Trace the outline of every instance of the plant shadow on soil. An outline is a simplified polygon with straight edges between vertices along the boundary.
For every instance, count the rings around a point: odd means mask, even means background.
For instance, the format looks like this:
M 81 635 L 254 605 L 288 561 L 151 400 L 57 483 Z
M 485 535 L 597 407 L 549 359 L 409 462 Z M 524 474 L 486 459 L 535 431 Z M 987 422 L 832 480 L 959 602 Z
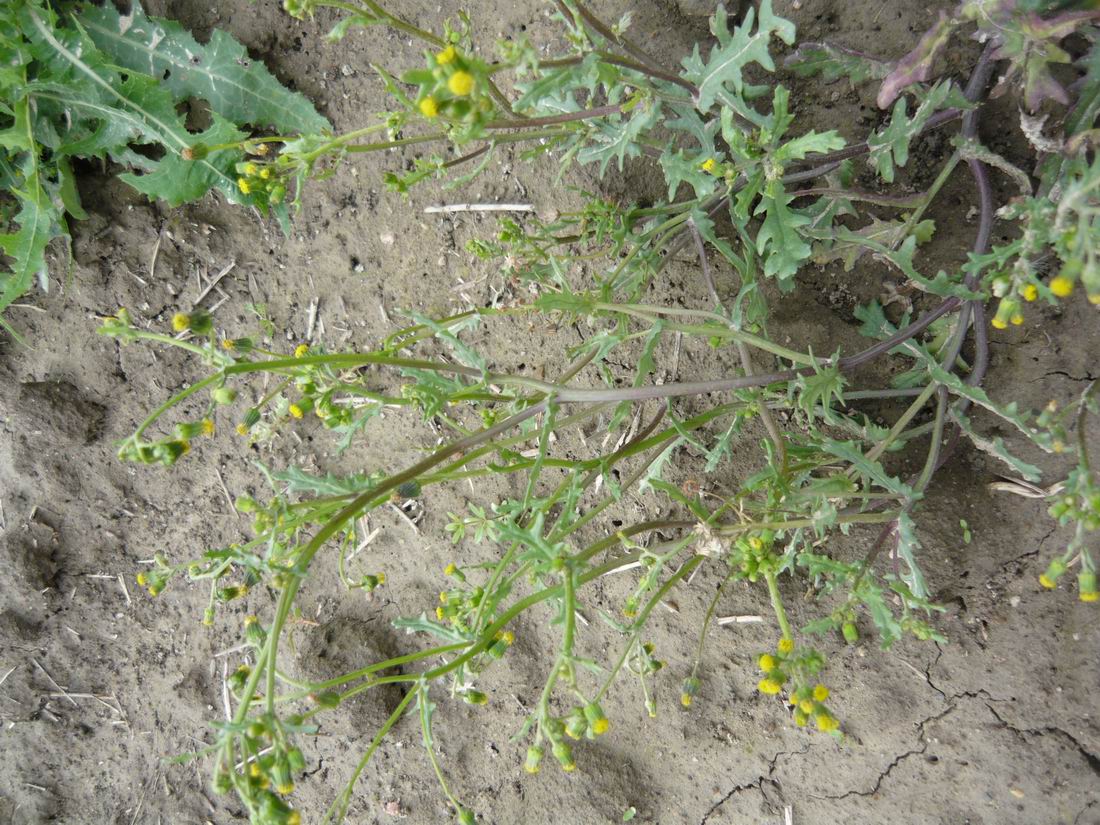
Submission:
M 54 290 L 10 316 L 31 347 L 4 344 L 0 356 L 0 724 L 0 823 L 226 823 L 242 821 L 240 806 L 209 791 L 204 765 L 165 761 L 209 742 L 209 722 L 223 717 L 221 683 L 245 615 L 270 611 L 271 596 L 261 588 L 223 612 L 212 630 L 199 624 L 207 593 L 182 583 L 153 601 L 132 584 L 134 571 L 156 551 L 178 560 L 245 536 L 247 523 L 232 512 L 226 494 L 264 493 L 255 461 L 347 472 L 404 464 L 435 436 L 423 422 L 389 413 L 358 447 L 339 457 L 326 433 L 305 428 L 258 452 L 232 436 L 232 421 L 174 470 L 119 465 L 112 447 L 155 405 L 196 376 L 197 365 L 175 353 L 118 345 L 95 335 L 96 318 L 122 305 L 160 329 L 197 294 L 196 277 L 237 262 L 215 323 L 234 335 L 256 330 L 248 305 L 262 305 L 291 345 L 304 338 L 309 304 L 317 300 L 328 347 L 368 347 L 393 328 L 401 308 L 439 315 L 467 302 L 486 305 L 505 284 L 462 250 L 465 239 L 491 232 L 495 221 L 483 215 L 427 217 L 421 209 L 459 194 L 427 186 L 405 201 L 380 189 L 380 172 L 412 157 L 392 155 L 355 163 L 309 191 L 289 239 L 270 223 L 211 200 L 175 211 L 147 202 L 119 183 L 87 169 L 80 188 L 91 218 L 74 228 L 74 267 L 56 256 Z M 1035 578 L 1065 538 L 1036 502 L 987 492 L 1000 469 L 980 454 L 962 448 L 936 480 L 918 521 L 928 575 L 947 611 L 937 622 L 949 645 L 900 643 L 890 652 L 824 639 L 836 707 L 849 738 L 842 744 L 794 729 L 779 701 L 755 694 L 754 656 L 776 642 L 771 624 L 730 625 L 711 632 L 698 702 L 686 713 L 676 702 L 703 612 L 721 577 L 709 568 L 675 596 L 677 613 L 659 611 L 649 637 L 669 666 L 658 682 L 659 717 L 646 718 L 637 684 L 622 680 L 607 699 L 612 732 L 578 748 L 578 771 L 522 774 L 523 744 L 509 741 L 534 703 L 556 640 L 546 613 L 521 620 L 516 647 L 479 685 L 491 698 L 486 708 L 471 708 L 437 690 L 436 740 L 443 765 L 462 800 L 488 823 L 616 822 L 633 806 L 639 823 L 780 823 L 787 805 L 799 825 L 837 822 L 1083 824 L 1100 822 L 1100 632 L 1094 615 L 1068 593 L 1040 593 Z M 446 512 L 516 494 L 515 480 L 494 480 L 475 489 L 431 489 L 418 531 L 385 509 L 371 518 L 380 533 L 367 555 L 389 580 L 372 601 L 342 589 L 326 561 L 306 588 L 287 648 L 300 676 L 325 676 L 414 648 L 418 640 L 389 628 L 391 619 L 431 609 L 447 561 L 484 561 L 485 548 L 446 539 Z M 370 62 L 405 68 L 418 60 L 404 37 L 373 30 L 334 45 L 321 37 L 333 20 L 294 22 L 271 0 L 200 4 L 150 1 L 151 14 L 176 17 L 200 34 L 224 26 L 345 130 L 384 105 Z M 1080 300 L 992 337 L 991 393 L 1010 387 L 1024 406 L 1067 401 L 1096 376 L 1100 337 L 1096 314 Z M 771 296 L 778 339 L 824 351 L 859 346 L 851 310 L 886 290 L 880 265 L 864 260 L 852 271 L 809 267 L 794 297 Z M 452 821 L 420 747 L 420 730 L 409 720 L 398 725 L 360 781 L 349 822 Z M 776 12 L 797 21 L 801 37 L 901 55 L 947 4 L 775 0 Z M 324 720 L 297 795 L 307 822 L 316 821 L 401 693 L 367 694 Z M 554 181 L 555 168 L 505 154 L 458 200 L 523 200 L 557 208 L 579 197 Z M 868 92 L 790 80 L 802 120 L 857 140 L 882 120 Z M 634 5 L 634 33 L 674 62 L 708 31 L 689 0 Z M 972 238 L 974 192 L 961 175 L 946 188 L 934 216 L 941 230 L 927 266 L 954 266 Z M 505 323 L 491 350 L 500 365 L 539 367 L 546 354 L 577 343 L 574 330 Z M 540 4 L 478 2 L 473 25 L 489 39 L 526 33 L 536 43 L 558 35 Z M 626 581 L 602 580 L 583 599 L 593 625 L 581 631 L 581 652 L 601 660 L 617 654 L 619 638 L 600 629 L 595 610 L 621 606 Z M 643 165 L 600 184 L 587 169 L 570 171 L 566 183 L 625 200 L 662 197 Z M 697 265 L 685 257 L 652 290 L 651 301 L 706 306 Z M 685 347 L 676 367 L 681 378 L 714 378 L 730 365 L 707 348 Z M 759 465 L 757 431 L 709 483 L 728 488 Z M 1012 111 L 1005 104 L 985 119 L 984 139 L 1013 158 Z M 720 614 L 768 614 L 765 594 L 736 586 L 722 598 Z M 935 137 L 914 152 L 901 185 L 915 190 L 934 173 Z M 667 513 L 664 502 L 645 497 L 623 502 L 613 519 Z M 815 615 L 799 581 L 782 583 L 796 622 Z M 699 476 L 701 459 L 678 453 L 668 479 L 676 483 Z M 855 529 L 830 551 L 855 557 L 873 533 Z M 437 4 L 411 0 L 400 11 L 414 20 L 438 20 Z M 967 71 L 976 49 L 964 43 L 949 54 L 946 71 Z M 600 2 L 596 11 L 616 20 L 628 4 Z M 1056 480 L 1066 464 L 1030 456 Z M 858 379 L 882 382 L 889 373 L 878 367 Z M 959 519 L 966 519 L 975 538 L 965 545 Z M 579 455 L 586 445 L 577 438 L 561 446 Z M 672 352 L 659 353 L 668 378 Z

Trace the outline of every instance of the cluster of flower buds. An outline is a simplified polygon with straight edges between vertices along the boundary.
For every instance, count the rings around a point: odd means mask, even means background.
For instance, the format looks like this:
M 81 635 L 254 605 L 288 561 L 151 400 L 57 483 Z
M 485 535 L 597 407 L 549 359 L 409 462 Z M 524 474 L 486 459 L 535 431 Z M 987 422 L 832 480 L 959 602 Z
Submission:
M 479 135 L 482 126 L 495 116 L 496 111 L 489 93 L 489 80 L 486 67 L 480 62 L 449 44 L 439 51 L 427 56 L 427 68 L 406 73 L 402 80 L 420 87 L 415 101 L 417 109 L 422 116 L 430 120 L 441 118 L 461 126 L 470 137 Z
M 306 768 L 305 758 L 301 750 L 289 743 L 285 734 L 286 724 L 276 722 L 267 716 L 253 719 L 243 733 L 245 751 L 253 755 L 246 761 L 242 777 L 238 778 L 237 786 L 244 784 L 254 812 L 254 821 L 266 825 L 301 825 L 301 815 L 284 800 L 295 790 L 293 778 Z M 235 784 L 229 770 L 223 766 L 214 778 L 214 791 L 219 794 L 228 792 Z M 251 673 L 247 665 L 243 665 L 230 678 L 230 683 L 238 682 L 242 685 Z
M 756 662 L 764 675 L 757 686 L 761 693 L 775 695 L 780 693 L 789 682 L 794 686 L 788 689 L 788 702 L 793 708 L 793 717 L 796 725 L 804 728 L 812 719 L 818 729 L 824 732 L 838 731 L 839 722 L 824 703 L 830 694 L 828 688 L 820 683 L 810 684 L 808 677 L 820 670 L 825 662 L 820 654 L 812 650 L 797 650 L 793 640 L 789 638 L 781 638 L 775 652 L 761 654 Z
M 154 557 L 153 566 L 149 569 L 137 573 L 135 578 L 138 585 L 146 589 L 150 596 L 155 597 L 161 593 L 168 582 L 177 571 L 174 567 L 170 566 L 166 558 L 160 553 L 156 553 Z
M 730 557 L 730 562 L 740 576 L 754 583 L 763 575 L 769 572 L 777 572 L 779 561 L 773 552 L 774 535 L 773 531 L 762 531 L 757 534 L 738 538 L 734 543 Z

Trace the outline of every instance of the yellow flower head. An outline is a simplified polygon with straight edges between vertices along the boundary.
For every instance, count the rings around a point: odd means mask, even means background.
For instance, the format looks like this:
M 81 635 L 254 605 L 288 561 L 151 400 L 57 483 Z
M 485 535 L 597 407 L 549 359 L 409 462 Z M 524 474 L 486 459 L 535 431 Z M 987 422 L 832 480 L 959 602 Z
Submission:
M 304 343 L 297 346 L 294 351 L 294 357 L 301 358 L 309 352 L 309 345 Z
M 289 407 L 289 411 L 290 415 L 296 419 L 300 419 L 303 418 L 304 412 L 301 407 L 297 404 L 291 404 Z
M 136 576 L 136 580 L 139 585 L 143 587 L 148 583 L 148 578 L 144 572 L 139 572 Z
M 1049 286 L 1054 295 L 1061 298 L 1067 297 L 1074 291 L 1074 282 L 1063 276 L 1059 275 L 1050 281 Z
M 457 570 L 456 565 L 452 562 L 447 565 L 443 573 L 448 576 L 453 576 Z
M 819 729 L 824 732 L 831 732 L 837 730 L 839 727 L 839 721 L 830 715 L 822 715 L 814 717 Z
M 1010 318 L 1011 324 L 1018 326 L 1023 324 L 1024 320 L 1024 316 L 1020 313 L 1014 313 Z
M 249 772 L 251 776 L 255 778 L 259 778 L 262 774 L 262 768 L 260 764 L 256 762 L 252 762 L 249 767 Z
M 434 98 L 429 96 L 420 101 L 418 105 L 419 110 L 423 116 L 430 119 L 437 117 L 439 112 L 438 105 Z
M 686 693 L 682 693 L 680 699 L 682 706 L 686 708 L 691 707 L 693 700 L 692 696 Z
M 301 814 L 296 810 L 291 811 L 286 820 L 286 825 L 301 825 Z
M 777 681 L 771 678 L 766 678 L 759 681 L 757 686 L 759 691 L 762 693 L 772 695 L 778 694 L 781 688 L 781 684 Z
M 813 712 L 815 705 L 813 701 L 808 699 L 805 699 L 798 703 L 798 708 L 805 714 L 810 714 Z
M 991 323 L 994 328 L 1003 330 L 1007 328 L 1008 325 L 1006 321 L 998 316 L 996 316 L 992 319 Z
M 256 175 L 258 171 L 257 165 L 253 163 L 248 163 L 243 166 L 243 171 L 245 175 L 251 177 Z
M 436 616 L 439 621 L 443 621 L 445 617 L 443 608 L 440 606 L 436 608 Z
M 783 654 L 790 654 L 794 649 L 794 643 L 793 639 L 785 637 L 780 640 L 778 644 L 778 651 Z
M 1021 293 L 1025 301 L 1031 302 L 1035 301 L 1038 296 L 1038 290 L 1035 284 L 1029 284 L 1025 285 Z
M 1082 591 L 1079 595 L 1080 601 L 1090 603 L 1097 602 L 1100 598 L 1100 593 L 1095 591 L 1087 592 Z
M 236 431 L 239 435 L 243 436 L 247 436 L 249 432 L 249 427 L 243 423 L 239 423 L 236 427 Z
M 1100 292 L 1088 295 L 1088 300 L 1091 304 L 1096 305 L 1100 305 Z
M 829 689 L 822 684 L 816 684 L 813 690 L 813 699 L 819 702 L 824 702 L 830 694 Z
M 715 170 L 717 166 L 717 161 L 713 158 L 708 158 L 700 164 L 700 168 L 704 171 L 711 173 Z
M 509 645 L 513 644 L 515 639 L 514 633 L 511 631 L 504 631 L 499 635 L 500 640 L 504 642 Z
M 215 425 L 212 419 L 207 418 L 202 420 L 201 425 L 202 433 L 205 435 L 210 436 L 214 434 L 215 430 Z
M 454 61 L 456 57 L 456 51 L 453 45 L 448 45 L 446 48 L 436 54 L 435 57 L 437 64 L 442 65 L 448 64 Z
M 242 177 L 238 179 L 237 183 L 241 192 L 246 195 L 250 193 L 251 189 L 250 182 L 246 178 Z
M 1045 588 L 1050 589 L 1054 589 L 1056 586 L 1056 582 L 1050 577 L 1045 573 L 1044 573 L 1039 576 L 1039 581 L 1041 585 Z
M 474 78 L 470 73 L 463 70 L 458 70 L 448 80 L 447 86 L 450 92 L 457 96 L 467 96 L 472 92 L 475 84 Z
M 591 724 L 592 730 L 595 735 L 601 735 L 605 733 L 609 730 L 610 724 L 609 720 L 606 718 L 600 718 Z
M 181 332 L 187 329 L 190 324 L 190 317 L 184 313 L 177 313 L 173 315 L 171 322 L 172 328 L 177 332 Z
M 760 670 L 766 673 L 775 669 L 778 664 L 777 660 L 770 654 L 765 653 L 760 656 L 758 660 L 758 663 Z
M 228 351 L 235 349 L 235 343 L 233 339 L 226 338 L 221 341 L 222 348 Z

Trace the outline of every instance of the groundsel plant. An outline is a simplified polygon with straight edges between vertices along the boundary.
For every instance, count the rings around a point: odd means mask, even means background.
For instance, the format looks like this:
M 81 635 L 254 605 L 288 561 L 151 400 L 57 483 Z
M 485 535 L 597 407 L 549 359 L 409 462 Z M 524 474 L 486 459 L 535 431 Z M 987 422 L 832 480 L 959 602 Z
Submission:
M 323 821 L 343 818 L 360 775 L 393 726 L 406 715 L 421 725 L 424 750 L 460 823 L 477 820 L 446 776 L 432 737 L 434 703 L 445 695 L 481 706 L 495 661 L 512 655 L 516 619 L 550 620 L 561 640 L 518 740 L 517 764 L 535 774 L 547 764 L 584 769 L 583 739 L 605 735 L 626 710 L 604 707 L 609 689 L 620 676 L 639 679 L 647 713 L 656 714 L 667 671 L 646 630 L 654 608 L 705 565 L 723 580 L 699 629 L 692 670 L 674 676 L 685 709 L 698 693 L 706 634 L 724 588 L 739 581 L 766 588 L 775 616 L 775 645 L 756 653 L 760 693 L 784 696 L 795 726 L 843 737 L 843 724 L 815 638 L 837 633 L 850 643 L 871 632 L 885 648 L 905 635 L 938 640 L 931 587 L 922 570 L 915 520 L 938 470 L 968 443 L 1006 463 L 1022 492 L 1050 496 L 1052 516 L 1075 527 L 1074 539 L 1041 578 L 1047 588 L 1074 569 L 1081 601 L 1097 600 L 1093 538 L 1100 521 L 1100 490 L 1084 433 L 1098 402 L 1091 386 L 1070 406 L 1030 413 L 985 392 L 989 328 L 1021 323 L 1030 301 L 1100 300 L 1096 221 L 1100 180 L 1093 126 L 1100 105 L 1096 13 L 1048 13 L 1034 2 L 973 2 L 922 39 L 914 55 L 888 61 L 819 42 L 789 48 L 784 71 L 879 85 L 884 125 L 857 142 L 796 123 L 783 77 L 752 83 L 779 69 L 772 49 L 796 46 L 796 29 L 764 0 L 733 28 L 720 5 L 710 24 L 715 41 L 670 69 L 627 36 L 627 20 L 606 24 L 579 1 L 555 4 L 569 49 L 550 60 L 522 39 L 501 45 L 497 63 L 478 58 L 468 20 L 431 33 L 375 3 L 286 1 L 296 17 L 330 6 L 344 13 L 333 38 L 362 26 L 388 26 L 423 41 L 424 67 L 397 78 L 379 68 L 395 107 L 377 122 L 351 132 L 271 141 L 271 152 L 240 167 L 240 195 L 262 209 L 276 190 L 290 200 L 356 153 L 419 145 L 434 147 L 407 172 L 387 177 L 397 191 L 485 160 L 506 143 L 606 172 L 632 157 L 658 165 L 668 185 L 668 203 L 624 208 L 591 196 L 582 209 L 542 219 L 504 220 L 496 237 L 474 240 L 468 249 L 526 288 L 523 299 L 440 318 L 417 317 L 369 352 L 332 352 L 303 345 L 285 354 L 221 333 L 206 313 L 178 314 L 170 323 L 187 337 L 152 331 L 124 310 L 104 320 L 101 332 L 125 344 L 158 344 L 190 351 L 207 375 L 161 404 L 120 447 L 122 459 L 171 466 L 225 421 L 252 441 L 265 441 L 310 415 L 347 443 L 368 432 L 384 407 L 410 407 L 454 435 L 413 463 L 340 479 L 269 470 L 270 496 L 236 501 L 252 519 L 252 538 L 184 560 L 159 555 L 139 579 L 153 596 L 179 577 L 209 585 L 208 623 L 216 622 L 219 605 L 249 598 L 244 661 L 228 681 L 236 708 L 208 750 L 217 792 L 235 791 L 256 823 L 298 823 L 293 783 L 306 767 L 299 743 L 341 702 L 383 685 L 398 685 L 404 696 L 375 735 Z M 432 643 L 321 682 L 301 681 L 280 665 L 289 618 L 315 564 L 334 563 L 345 586 L 370 592 L 386 584 L 384 573 L 351 553 L 363 540 L 360 517 L 395 500 L 431 496 L 431 487 L 491 476 L 518 476 L 523 494 L 450 514 L 449 537 L 485 548 L 482 564 L 441 566 L 439 601 L 394 624 Z M 858 310 L 865 347 L 829 356 L 779 344 L 769 333 L 768 280 L 789 293 L 807 266 L 839 260 L 849 270 L 862 255 L 902 275 L 919 307 L 893 319 L 877 301 Z M 467 333 L 513 319 L 549 325 L 573 321 L 591 334 L 559 359 L 561 373 L 543 378 L 495 370 Z M 946 181 L 969 174 L 980 201 L 973 246 L 958 270 L 926 274 L 918 268 L 918 245 L 936 243 L 929 211 Z M 617 653 L 604 663 L 577 654 L 577 614 L 598 578 L 614 573 L 633 582 L 617 613 L 603 616 L 620 638 Z M 1020 97 L 1020 126 L 1037 150 L 1034 167 L 1022 171 L 980 143 L 977 126 L 994 77 L 997 93 Z M 668 464 L 689 448 L 715 473 L 752 432 L 760 432 L 760 469 L 731 489 L 665 481 Z M 975 408 L 1004 420 L 1039 450 L 1077 454 L 1077 468 L 1044 492 L 1037 470 L 969 418 Z M 694 255 L 710 302 L 696 307 L 647 304 L 643 295 L 677 253 Z M 932 129 L 945 133 L 947 150 L 927 191 L 896 195 L 889 188 L 915 141 Z M 656 382 L 657 352 L 673 336 L 722 365 L 727 374 L 715 379 Z M 967 26 L 985 42 L 961 81 L 932 74 L 931 42 Z M 671 517 L 611 526 L 605 515 L 629 491 L 648 491 L 673 505 Z M 623 434 L 614 447 L 572 459 L 556 449 L 560 437 L 597 423 Z M 819 617 L 799 628 L 788 618 L 779 583 L 790 576 L 811 587 Z M 1030 91 L 1045 58 L 1076 74 L 1062 95 Z M 887 386 L 860 386 L 859 367 L 888 359 L 895 377 Z M 833 537 L 873 535 L 860 558 L 832 554 Z M 995 204 L 989 176 L 1004 174 L 1021 190 L 1009 203 Z M 877 424 L 867 410 L 885 398 L 904 410 L 888 425 Z M 899 450 L 918 458 L 919 471 L 906 478 L 887 468 Z M 592 278 L 575 275 L 577 259 L 607 262 Z M 997 218 L 1014 228 L 1007 243 L 990 245 Z M 727 289 L 718 275 L 718 257 L 730 266 L 737 282 Z M 187 151 L 194 158 L 226 148 L 196 144 Z M 260 584 L 278 594 L 274 607 L 262 602 Z

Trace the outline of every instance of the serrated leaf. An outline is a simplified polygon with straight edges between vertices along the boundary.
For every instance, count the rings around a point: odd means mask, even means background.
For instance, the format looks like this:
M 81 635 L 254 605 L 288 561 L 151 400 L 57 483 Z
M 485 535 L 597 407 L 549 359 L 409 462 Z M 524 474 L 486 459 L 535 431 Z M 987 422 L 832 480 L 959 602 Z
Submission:
M 916 560 L 916 554 L 921 548 L 916 532 L 915 524 L 907 511 L 903 510 L 898 515 L 896 532 L 898 557 L 905 563 L 907 570 L 901 574 L 901 578 L 909 588 L 913 595 L 921 599 L 925 599 L 930 595 L 922 572 Z
M 826 230 L 820 235 L 815 233 L 813 237 L 828 237 L 832 242 L 815 246 L 813 257 L 815 263 L 823 265 L 836 261 L 842 261 L 845 271 L 851 271 L 860 257 L 873 249 L 867 243 L 853 241 L 849 236 L 841 237 L 833 230 Z M 889 249 L 893 249 L 905 240 L 906 222 L 894 219 L 883 220 L 872 215 L 872 223 L 855 230 L 846 230 L 851 234 Z M 933 236 L 935 229 L 935 222 L 929 218 L 912 227 L 912 234 L 918 244 L 926 243 Z
M 921 354 L 920 357 L 927 368 L 932 379 L 943 385 L 951 392 L 971 401 L 1010 423 L 1043 450 L 1053 452 L 1052 438 L 1048 432 L 1033 428 L 1029 422 L 1030 414 L 1020 411 L 1017 402 L 1011 402 L 1005 405 L 999 405 L 992 401 L 983 389 L 968 384 L 956 374 L 944 370 L 940 364 L 926 354 Z
M 678 116 L 674 119 L 666 119 L 664 125 L 670 129 L 687 133 L 694 137 L 698 145 L 698 149 L 709 157 L 716 156 L 715 137 L 719 128 L 719 120 L 713 117 L 709 118 L 705 122 L 694 108 L 681 104 L 674 104 L 670 107 Z
M 805 42 L 800 44 L 797 50 L 784 60 L 784 65 L 800 76 L 805 77 L 819 74 L 825 83 L 832 83 L 841 78 L 847 78 L 853 89 L 869 80 L 882 80 L 891 71 L 888 63 L 857 51 L 821 42 Z
M 584 89 L 591 93 L 595 88 L 598 78 L 599 55 L 595 53 L 589 53 L 579 64 L 543 72 L 531 81 L 516 84 L 520 97 L 513 105 L 514 111 L 544 110 L 547 100 L 559 100 L 568 96 L 573 90 Z
M 186 160 L 177 153 L 169 153 L 156 163 L 152 171 L 141 174 L 123 173 L 119 178 L 147 196 L 151 200 L 161 199 L 171 206 L 178 206 L 197 200 L 214 187 L 232 190 L 237 188 L 232 180 L 232 167 L 238 156 L 235 152 L 222 151 L 211 153 L 201 162 Z M 195 141 L 208 145 L 231 144 L 249 136 L 219 115 L 213 114 L 212 125 L 202 133 L 194 136 Z
M 843 403 L 843 389 L 848 381 L 837 366 L 815 366 L 813 374 L 801 375 L 790 383 L 790 392 L 795 395 L 795 404 L 812 420 L 817 417 L 819 408 L 824 419 L 830 423 L 835 423 L 836 417 L 832 409 L 834 403 Z
M 916 235 L 909 235 L 897 250 L 893 249 L 877 241 L 842 227 L 836 227 L 835 232 L 836 242 L 865 247 L 892 264 L 921 290 L 926 292 L 944 297 L 956 297 L 967 300 L 984 299 L 984 294 L 968 289 L 964 284 L 950 276 L 943 269 L 933 278 L 927 278 L 918 271 L 913 263 L 917 242 Z
M 681 149 L 674 150 L 671 146 L 666 148 L 659 159 L 668 187 L 668 198 L 673 201 L 681 184 L 688 183 L 692 188 L 696 197 L 702 199 L 713 193 L 716 187 L 716 178 L 701 168 L 701 163 L 713 156 L 692 152 L 689 156 Z
M 13 191 L 21 206 L 14 219 L 18 228 L 16 232 L 0 234 L 0 248 L 11 260 L 10 268 L 0 278 L 0 314 L 37 281 L 45 287 L 47 268 L 44 252 L 51 239 L 67 234 L 60 211 L 47 196 L 39 181 L 37 158 L 29 153 L 24 167 L 25 181 L 23 187 Z
M 893 183 L 895 175 L 895 167 L 904 167 L 908 160 L 910 143 L 921 131 L 931 115 L 947 101 L 952 88 L 950 81 L 942 81 L 922 97 L 911 119 L 907 115 L 907 99 L 902 97 L 895 103 L 888 126 L 872 134 L 867 141 L 869 149 L 868 161 L 887 183 Z
M 473 314 L 458 323 L 447 326 L 440 325 L 433 319 L 414 312 L 409 312 L 410 317 L 418 323 L 433 331 L 434 336 L 448 345 L 459 362 L 465 365 L 479 370 L 484 375 L 486 371 L 486 364 L 484 358 L 478 353 L 459 339 L 456 333 L 470 329 L 476 329 L 480 322 L 479 315 Z
M 765 218 L 756 239 L 756 251 L 764 258 L 764 275 L 776 278 L 782 290 L 787 291 L 793 289 L 793 277 L 801 265 L 810 255 L 811 249 L 796 230 L 809 222 L 809 218 L 788 208 L 792 197 L 785 192 L 780 181 L 774 180 L 767 184 L 761 196 L 760 202 L 755 211 L 756 215 L 765 214 Z
M 781 164 L 796 160 L 801 160 L 812 154 L 830 152 L 843 148 L 846 142 L 834 129 L 821 133 L 811 131 L 801 136 L 784 143 L 774 154 L 775 161 Z
M 771 37 L 775 35 L 788 44 L 794 43 L 795 24 L 773 14 L 771 0 L 761 0 L 758 13 L 750 6 L 742 23 L 730 34 L 727 22 L 728 16 L 724 6 L 720 3 L 710 22 L 711 31 L 718 38 L 718 44 L 712 48 L 709 58 L 704 62 L 697 44 L 691 56 L 683 60 L 683 76 L 698 88 L 695 104 L 700 111 L 708 111 L 719 99 L 726 105 L 734 105 L 727 92 L 731 92 L 734 99 L 740 101 L 744 86 L 743 69 L 754 61 L 767 71 L 774 71 L 774 63 L 768 49 Z M 751 30 L 758 17 L 758 21 L 755 33 Z
M 644 101 L 633 107 L 628 119 L 624 121 L 620 118 L 606 118 L 595 124 L 595 133 L 590 140 L 577 154 L 577 159 L 581 164 L 599 162 L 601 178 L 606 172 L 607 165 L 616 159 L 619 171 L 623 170 L 624 158 L 635 157 L 640 154 L 638 139 L 659 121 L 660 109 L 660 101 Z
M 139 3 L 135 0 L 128 16 L 121 16 L 111 3 L 86 7 L 77 18 L 97 46 L 120 66 L 156 78 L 177 101 L 192 98 L 205 100 L 214 112 L 233 123 L 269 127 L 283 134 L 320 132 L 331 129 L 331 124 L 319 114 L 307 98 L 284 87 L 261 62 L 252 60 L 243 46 L 222 30 L 215 29 L 206 45 L 200 44 L 176 22 L 147 16 Z
M 879 462 L 868 460 L 856 442 L 823 438 L 820 443 L 824 451 L 849 463 L 863 477 L 877 484 L 885 490 L 895 494 L 904 499 L 911 499 L 914 495 L 913 488 L 896 478 L 889 475 Z
M 714 222 L 708 215 L 696 206 L 692 210 L 690 219 L 702 238 L 720 252 L 720 253 L 736 270 L 744 280 L 747 272 L 747 265 L 743 257 L 737 254 L 726 240 L 718 236 L 714 228 Z
M 997 435 L 991 438 L 981 435 L 975 431 L 968 417 L 956 411 L 951 413 L 962 431 L 978 449 L 1000 460 L 1026 480 L 1033 482 L 1041 481 L 1041 472 L 1039 468 L 1013 455 L 1008 449 L 1003 439 Z

